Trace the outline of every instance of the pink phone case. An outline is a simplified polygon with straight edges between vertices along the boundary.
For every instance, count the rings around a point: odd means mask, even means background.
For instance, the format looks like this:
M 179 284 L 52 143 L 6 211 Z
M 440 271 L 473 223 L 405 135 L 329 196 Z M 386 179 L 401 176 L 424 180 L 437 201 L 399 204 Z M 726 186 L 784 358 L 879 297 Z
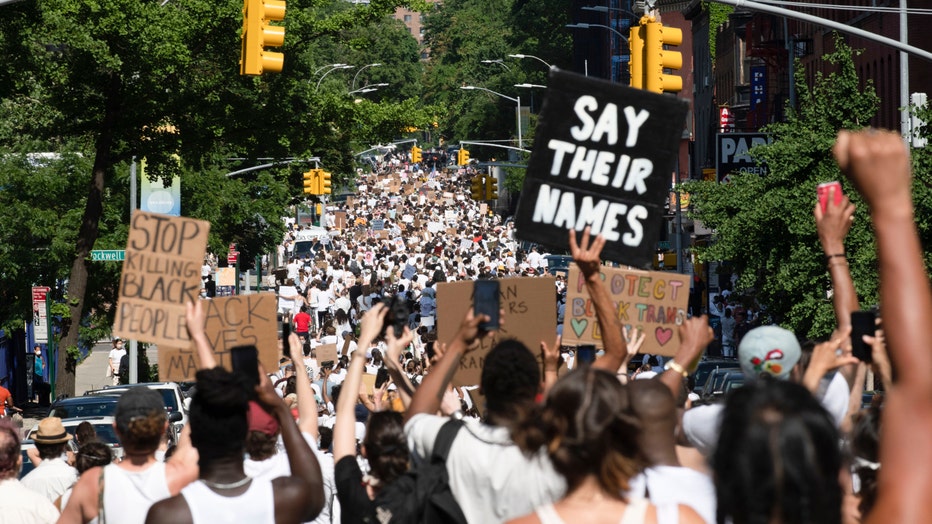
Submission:
M 817 192 L 818 198 L 822 211 L 826 213 L 829 193 L 830 193 L 829 189 L 833 187 L 835 188 L 834 193 L 834 204 L 839 205 L 842 200 L 842 189 L 839 181 L 833 181 L 832 182 L 822 183 L 817 186 Z

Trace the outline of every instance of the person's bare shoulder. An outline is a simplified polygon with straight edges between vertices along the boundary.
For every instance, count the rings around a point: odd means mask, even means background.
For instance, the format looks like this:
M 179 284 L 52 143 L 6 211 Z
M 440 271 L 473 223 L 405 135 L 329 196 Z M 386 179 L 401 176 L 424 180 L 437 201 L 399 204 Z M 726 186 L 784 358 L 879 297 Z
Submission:
M 515 519 L 510 520 L 505 524 L 540 524 L 540 520 L 534 512 L 529 514 Z
M 679 522 L 683 524 L 705 524 L 705 520 L 692 508 L 688 506 L 680 504 L 679 507 Z
M 156 503 L 149 509 L 145 523 L 148 524 L 193 524 L 190 508 L 182 495 L 176 495 Z

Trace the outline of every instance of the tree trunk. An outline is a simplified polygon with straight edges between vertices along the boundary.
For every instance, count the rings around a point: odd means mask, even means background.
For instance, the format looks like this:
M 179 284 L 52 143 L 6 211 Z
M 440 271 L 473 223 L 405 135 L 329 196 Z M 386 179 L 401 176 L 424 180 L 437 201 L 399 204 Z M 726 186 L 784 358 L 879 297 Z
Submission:
M 70 315 L 63 323 L 56 370 L 56 396 L 73 396 L 75 392 L 75 375 L 77 363 L 69 354 L 68 348 L 77 348 L 80 324 L 83 317 L 85 300 L 87 289 L 90 253 L 99 235 L 99 223 L 103 213 L 103 194 L 107 170 L 112 169 L 111 152 L 115 125 L 118 119 L 120 104 L 120 78 L 112 77 L 109 87 L 105 113 L 95 147 L 95 157 L 86 205 L 76 243 L 75 257 L 69 279 L 67 293 Z

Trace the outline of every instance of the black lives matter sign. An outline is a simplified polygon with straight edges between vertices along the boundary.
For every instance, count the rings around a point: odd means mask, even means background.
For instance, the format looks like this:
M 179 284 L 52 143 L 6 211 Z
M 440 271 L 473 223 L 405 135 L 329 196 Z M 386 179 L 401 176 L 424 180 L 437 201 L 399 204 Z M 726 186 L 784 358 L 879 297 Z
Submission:
M 582 231 L 587 226 L 607 239 L 602 258 L 637 266 L 649 265 L 659 235 L 669 186 L 688 107 L 683 100 L 558 70 L 551 70 L 546 100 L 541 111 L 533 149 L 516 215 L 516 237 L 560 249 L 568 249 L 568 230 Z

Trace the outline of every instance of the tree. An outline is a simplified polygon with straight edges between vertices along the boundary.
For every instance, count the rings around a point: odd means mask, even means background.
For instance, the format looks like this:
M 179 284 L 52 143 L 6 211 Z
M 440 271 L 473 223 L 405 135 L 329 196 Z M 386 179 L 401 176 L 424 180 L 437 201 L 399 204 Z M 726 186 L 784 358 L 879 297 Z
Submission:
M 852 275 L 862 307 L 878 304 L 875 252 L 868 211 L 854 189 L 838 170 L 830 151 L 839 129 L 858 129 L 868 122 L 877 109 L 878 100 L 871 81 L 859 82 L 851 57 L 853 52 L 841 38 L 836 38 L 836 50 L 824 57 L 835 69 L 827 76 L 817 72 L 813 87 L 806 86 L 803 68 L 797 70 L 796 82 L 799 94 L 799 111 L 789 113 L 787 121 L 770 125 L 764 129 L 773 135 L 774 143 L 752 149 L 752 156 L 770 166 L 768 175 L 732 174 L 732 183 L 690 182 L 683 188 L 690 193 L 693 206 L 692 216 L 717 232 L 709 247 L 700 251 L 701 260 L 728 260 L 740 276 L 739 287 L 755 296 L 775 319 L 803 336 L 814 338 L 828 336 L 835 324 L 830 298 L 830 285 L 812 216 L 817 183 L 840 179 L 844 190 L 858 208 L 846 245 Z M 917 215 L 925 240 L 929 240 L 929 192 L 917 186 Z M 928 174 L 916 173 L 921 181 Z
M 227 158 L 306 158 L 317 152 L 348 172 L 352 159 L 351 148 L 358 126 L 333 123 L 355 122 L 351 102 L 331 105 L 329 96 L 316 97 L 308 80 L 319 44 L 346 30 L 384 20 L 400 2 L 377 0 L 360 6 L 337 2 L 289 8 L 286 24 L 286 66 L 282 74 L 257 78 L 238 76 L 242 4 L 240 0 L 166 2 L 51 0 L 6 5 L 0 23 L 0 49 L 9 59 L 0 68 L 0 104 L 6 111 L 0 127 L 0 143 L 9 151 L 50 151 L 81 154 L 86 161 L 83 172 L 67 171 L 69 192 L 63 195 L 61 218 L 71 221 L 63 230 L 71 243 L 55 244 L 62 254 L 56 262 L 68 268 L 66 302 L 70 312 L 62 326 L 61 348 L 76 348 L 79 338 L 78 325 L 88 321 L 88 306 L 112 304 L 117 281 L 111 271 L 89 263 L 89 252 L 102 240 L 124 246 L 128 213 L 125 171 L 133 157 L 147 159 L 151 176 L 165 179 L 181 175 L 187 216 L 208 215 L 224 210 L 211 232 L 211 245 L 217 247 L 235 239 L 259 253 L 272 247 L 289 191 L 299 186 L 300 173 L 296 167 L 225 181 L 221 174 L 236 169 Z M 60 393 L 74 393 L 73 361 L 59 357 L 57 386 Z M 38 269 L 17 274 L 23 278 L 43 273 Z M 53 242 L 39 223 L 43 242 Z M 14 260 L 0 253 L 0 264 Z M 211 196 L 230 200 L 210 202 Z

